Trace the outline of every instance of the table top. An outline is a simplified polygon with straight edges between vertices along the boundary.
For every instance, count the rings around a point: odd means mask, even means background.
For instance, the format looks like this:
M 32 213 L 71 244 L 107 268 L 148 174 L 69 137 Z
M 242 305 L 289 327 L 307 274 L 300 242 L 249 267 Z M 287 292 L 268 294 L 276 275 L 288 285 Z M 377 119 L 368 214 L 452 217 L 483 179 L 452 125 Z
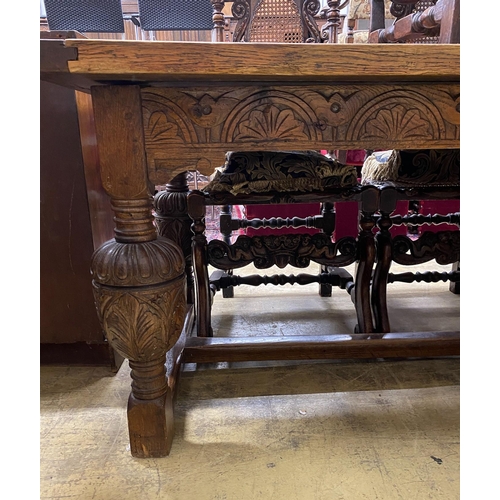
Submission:
M 245 84 L 252 82 L 276 84 L 294 84 L 360 82 L 458 82 L 460 74 L 460 45 L 456 44 L 307 44 L 179 42 L 125 41 L 78 39 L 56 40 L 40 40 L 41 79 L 87 92 L 92 85 L 109 84 L 138 84 L 146 86 L 187 86 L 199 83 L 215 85 L 222 83 Z

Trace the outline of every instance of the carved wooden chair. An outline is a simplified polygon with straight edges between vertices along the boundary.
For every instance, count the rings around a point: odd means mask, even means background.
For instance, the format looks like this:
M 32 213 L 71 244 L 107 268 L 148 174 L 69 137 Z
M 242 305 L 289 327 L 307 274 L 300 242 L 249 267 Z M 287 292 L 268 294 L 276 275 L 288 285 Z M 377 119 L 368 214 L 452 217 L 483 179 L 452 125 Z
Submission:
M 363 184 L 380 188 L 380 211 L 377 224 L 379 229 L 376 237 L 377 259 L 372 286 L 372 304 L 376 331 L 380 333 L 391 332 L 387 304 L 387 285 L 396 281 L 413 282 L 426 282 L 451 281 L 450 290 L 458 294 L 460 238 L 459 225 L 460 173 L 460 150 L 428 150 L 392 150 L 374 153 L 365 161 L 362 171 Z M 402 0 L 395 2 L 393 11 L 401 14 L 390 27 L 385 28 L 385 20 L 383 0 L 372 0 L 372 16 L 369 43 L 459 43 L 459 0 L 438 0 L 434 2 L 426 2 L 427 8 L 423 10 L 415 10 L 415 3 Z M 392 261 L 406 267 L 435 260 L 440 265 L 452 264 L 451 272 L 404 273 L 396 274 L 389 273 Z M 397 200 L 418 200 L 423 205 L 432 202 L 425 212 L 404 217 L 393 216 Z M 417 239 L 402 235 L 392 237 L 389 230 L 393 224 L 413 224 L 420 227 Z M 457 109 L 449 110 L 455 120 L 459 119 L 457 95 Z M 418 128 L 418 110 L 413 119 Z
M 246 2 L 234 2 L 232 9 L 233 15 L 238 21 L 232 37 L 233 42 L 247 41 L 264 42 L 282 42 L 286 43 L 336 41 L 341 25 L 341 21 L 338 11 L 350 0 L 336 1 L 329 1 L 331 8 L 325 10 L 326 22 L 320 30 L 316 22 L 316 16 L 319 10 L 319 2 L 314 1 L 308 2 L 292 1 L 288 2 Z M 318 214 L 320 207 L 320 203 L 296 205 L 292 207 L 288 205 L 281 205 L 273 207 L 271 216 L 280 218 L 299 217 L 305 217 Z M 231 206 L 224 206 L 222 211 L 221 230 L 226 242 L 230 241 L 230 236 L 235 229 L 245 227 L 248 235 L 255 234 L 257 230 L 252 224 L 248 224 L 248 220 L 235 219 L 231 220 Z M 246 209 L 247 219 L 261 219 L 269 216 L 269 205 L 249 205 Z M 259 236 L 272 233 L 277 234 L 286 230 L 298 233 L 316 234 L 318 230 L 311 228 L 285 228 L 281 230 L 275 227 L 268 229 L 260 227 L 258 231 Z M 232 296 L 232 288 L 227 288 L 222 290 L 225 297 Z M 351 217 L 349 222 L 351 233 L 353 223 L 357 227 L 356 220 Z M 263 9 L 261 13 L 254 14 L 257 8 Z M 325 287 L 321 287 L 322 294 L 327 293 Z M 297 18 L 290 17 L 293 10 Z M 301 18 L 300 24 L 297 17 Z M 349 163 L 355 165 L 359 163 Z
M 281 285 L 319 283 L 321 296 L 330 296 L 332 285 L 346 290 L 354 301 L 358 332 L 371 332 L 373 328 L 369 299 L 369 289 L 373 263 L 374 221 L 370 218 L 377 208 L 376 189 L 359 187 L 355 166 L 345 165 L 316 151 L 238 151 L 228 153 L 226 163 L 216 173 L 211 183 L 202 191 L 192 191 L 188 196 L 188 210 L 193 222 L 193 261 L 195 280 L 198 336 L 211 336 L 211 305 L 215 293 L 242 284 L 256 285 L 265 284 Z M 336 36 L 338 28 L 338 9 L 329 13 L 324 29 L 320 30 L 314 18 L 320 7 L 319 1 L 303 2 L 299 0 L 236 0 L 232 7 L 233 15 L 238 21 L 234 29 L 233 41 L 304 43 L 322 43 Z M 206 207 L 212 205 L 247 205 L 250 212 L 253 206 L 306 206 L 309 211 L 307 216 L 233 219 L 227 209 L 221 220 L 223 239 L 207 242 L 205 231 Z M 266 134 L 288 134 L 292 140 L 297 125 L 291 109 L 284 103 L 265 97 L 273 93 L 270 88 L 264 92 L 249 119 L 246 133 L 252 135 L 257 129 Z M 314 275 L 235 276 L 232 271 L 252 263 L 258 269 L 266 269 L 274 265 L 281 269 L 289 265 L 298 268 L 307 268 L 312 261 L 320 264 L 320 274 Z M 353 200 L 361 205 L 354 217 L 355 235 L 332 240 L 336 225 L 335 201 Z M 237 228 L 248 228 L 250 233 L 261 228 L 281 229 L 286 232 L 240 236 L 231 244 L 228 237 Z M 215 7 L 215 39 L 223 42 L 222 23 L 216 14 L 223 9 L 220 1 Z M 344 268 L 354 262 L 358 262 L 354 279 Z M 209 264 L 218 270 L 208 277 Z M 307 230 L 293 233 L 299 227 Z
M 315 20 L 319 10 L 319 1 L 301 2 L 299 0 L 262 2 L 258 1 L 248 2 L 247 0 L 233 3 L 232 12 L 234 17 L 238 22 L 233 32 L 232 41 L 279 42 L 291 43 L 298 42 L 311 42 L 316 43 L 325 42 L 336 43 L 342 26 L 340 10 L 349 4 L 349 0 L 329 0 L 327 9 L 322 12 L 326 20 L 320 30 Z M 287 204 L 273 205 L 252 204 L 245 207 L 246 218 L 233 218 L 232 213 L 233 207 L 226 205 L 222 207 L 220 228 L 225 242 L 230 243 L 234 231 L 244 229 L 249 236 L 290 233 L 314 235 L 320 230 L 297 225 L 297 218 L 293 227 L 287 226 L 281 221 L 294 217 L 303 218 L 317 215 L 323 207 L 318 203 L 291 205 Z M 334 240 L 346 236 L 357 234 L 359 209 L 356 202 L 339 202 L 334 204 L 334 209 L 337 214 L 336 227 L 333 233 Z M 344 164 L 355 166 L 359 173 L 362 163 L 358 157 L 352 158 L 359 151 L 332 151 L 327 153 L 333 155 Z M 321 296 L 331 296 L 331 285 L 321 284 L 319 290 Z M 233 287 L 222 288 L 223 297 L 234 297 Z M 269 217 L 273 218 L 273 222 L 262 222 Z M 296 19 L 290 16 L 291 11 L 295 11 Z M 329 272 L 322 266 L 322 273 Z M 255 11 L 262 8 L 261 13 Z
M 338 35 L 338 43 L 367 43 L 369 34 L 369 25 L 371 10 L 371 0 L 350 0 L 346 2 L 347 11 L 344 26 L 344 30 Z M 391 0 L 384 0 L 385 10 L 385 19 L 395 19 L 391 12 Z M 361 26 L 361 23 L 368 23 L 365 27 Z

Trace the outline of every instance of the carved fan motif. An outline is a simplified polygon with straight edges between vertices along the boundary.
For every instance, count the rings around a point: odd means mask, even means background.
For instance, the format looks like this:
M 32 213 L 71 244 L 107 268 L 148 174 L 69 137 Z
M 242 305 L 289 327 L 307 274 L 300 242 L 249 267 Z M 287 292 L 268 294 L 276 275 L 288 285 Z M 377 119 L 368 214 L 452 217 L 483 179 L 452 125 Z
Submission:
M 250 113 L 248 119 L 242 121 L 239 125 L 235 140 L 251 140 L 274 139 L 307 139 L 309 138 L 305 132 L 305 124 L 297 120 L 290 109 L 281 110 L 275 106 L 269 106 L 262 110 L 255 110 Z
M 385 108 L 379 111 L 376 116 L 366 122 L 364 129 L 361 133 L 361 137 L 367 139 L 393 137 L 403 138 L 416 137 L 429 137 L 431 134 L 429 121 L 423 116 L 419 109 L 415 108 L 411 109 L 407 109 L 401 105 L 397 105 L 390 109 Z

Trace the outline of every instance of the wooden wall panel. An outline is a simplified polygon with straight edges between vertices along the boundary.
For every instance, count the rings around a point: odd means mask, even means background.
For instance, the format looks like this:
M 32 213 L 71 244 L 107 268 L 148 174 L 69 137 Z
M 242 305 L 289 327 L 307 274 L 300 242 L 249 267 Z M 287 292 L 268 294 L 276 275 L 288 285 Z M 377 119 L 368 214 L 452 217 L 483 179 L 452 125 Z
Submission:
M 94 249 L 92 236 L 75 97 L 75 91 L 41 81 L 40 150 L 40 190 L 41 204 L 40 215 L 41 319 L 41 343 L 59 343 L 83 341 L 103 342 L 103 335 L 94 306 L 90 274 L 90 259 Z
M 90 96 L 61 86 L 41 81 L 40 93 L 40 351 L 41 363 L 108 365 L 115 372 L 123 360 L 106 341 L 98 319 L 94 303 L 90 272 L 90 260 L 95 249 L 114 236 L 114 225 L 110 202 L 102 186 L 91 100 Z M 52 32 L 44 30 L 41 23 L 41 38 L 77 38 L 82 36 L 75 32 Z

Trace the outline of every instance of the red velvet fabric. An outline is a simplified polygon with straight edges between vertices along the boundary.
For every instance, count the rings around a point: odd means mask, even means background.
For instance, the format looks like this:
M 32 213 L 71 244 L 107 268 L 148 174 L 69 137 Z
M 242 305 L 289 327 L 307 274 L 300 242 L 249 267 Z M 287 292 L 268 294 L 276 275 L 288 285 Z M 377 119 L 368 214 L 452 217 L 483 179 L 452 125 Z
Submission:
M 312 203 L 310 204 L 270 205 L 246 205 L 246 211 L 247 219 L 258 218 L 265 218 L 278 217 L 285 218 L 314 216 L 320 214 L 321 206 L 319 203 Z M 251 228 L 247 228 L 246 232 L 247 236 L 255 236 L 274 235 L 286 233 L 309 234 L 311 235 L 319 232 L 319 230 L 312 228 L 303 228 L 282 228 L 278 229 L 266 228 L 261 228 L 257 229 Z
M 348 150 L 346 154 L 346 162 L 349 166 L 350 165 L 362 166 L 364 162 L 366 151 L 364 150 Z
M 420 202 L 420 213 L 424 215 L 430 215 L 435 214 L 446 215 L 450 213 L 460 212 L 460 200 L 432 200 L 428 201 L 426 200 Z M 419 227 L 419 233 L 421 234 L 426 231 L 434 232 L 450 230 L 455 231 L 459 230 L 459 226 L 452 224 L 445 224 L 433 225 L 425 224 Z
M 396 208 L 392 215 L 407 215 L 409 208 L 409 201 L 399 200 L 396 205 Z M 407 235 L 408 230 L 406 225 L 403 224 L 398 226 L 392 226 L 390 229 L 391 234 L 393 237 L 397 235 Z

